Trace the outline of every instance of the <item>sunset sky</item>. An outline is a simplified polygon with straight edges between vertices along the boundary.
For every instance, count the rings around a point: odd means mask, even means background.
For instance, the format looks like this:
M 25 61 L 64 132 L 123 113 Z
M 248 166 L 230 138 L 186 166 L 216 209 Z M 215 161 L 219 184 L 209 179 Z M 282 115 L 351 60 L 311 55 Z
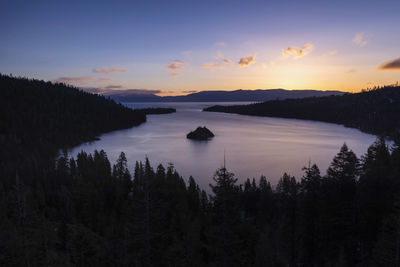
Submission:
M 357 91 L 371 86 L 395 83 L 400 80 L 400 0 L 326 1 L 218 1 L 150 1 L 15 1 L 2 1 L 0 15 L 0 73 L 68 83 L 82 88 L 96 88 L 100 90 L 143 89 L 162 95 L 171 95 L 203 90 L 264 89 L 274 88 Z

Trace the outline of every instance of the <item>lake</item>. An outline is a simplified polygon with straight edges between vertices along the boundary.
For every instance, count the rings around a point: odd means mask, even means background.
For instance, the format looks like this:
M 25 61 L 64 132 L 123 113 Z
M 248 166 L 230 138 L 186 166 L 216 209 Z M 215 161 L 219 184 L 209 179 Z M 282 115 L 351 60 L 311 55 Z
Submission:
M 228 105 L 239 103 L 125 103 L 126 106 L 134 108 L 157 107 L 172 107 L 177 109 L 177 113 L 160 115 L 148 115 L 148 121 L 137 127 L 107 133 L 100 136 L 100 140 L 83 144 L 69 151 L 70 155 L 75 157 L 81 150 L 92 153 L 95 149 L 99 150 L 104 149 L 113 165 L 121 151 L 125 152 L 131 172 L 136 161 L 143 161 L 147 156 L 154 168 L 160 163 L 166 166 L 171 162 L 186 181 L 191 174 L 201 188 L 208 190 L 215 170 L 223 164 L 225 150 L 226 166 L 229 171 L 233 172 L 241 183 L 248 177 L 258 179 L 263 173 L 274 186 L 285 171 L 300 180 L 303 173 L 302 166 L 308 166 L 309 162 L 317 164 L 323 174 L 344 142 L 360 157 L 375 140 L 375 136 L 336 124 L 289 119 L 266 117 L 259 117 L 231 114 L 207 112 L 202 112 L 202 108 L 217 104 L 223 104 Z M 200 126 L 206 126 L 216 135 L 211 141 L 195 141 L 186 139 L 186 134 Z

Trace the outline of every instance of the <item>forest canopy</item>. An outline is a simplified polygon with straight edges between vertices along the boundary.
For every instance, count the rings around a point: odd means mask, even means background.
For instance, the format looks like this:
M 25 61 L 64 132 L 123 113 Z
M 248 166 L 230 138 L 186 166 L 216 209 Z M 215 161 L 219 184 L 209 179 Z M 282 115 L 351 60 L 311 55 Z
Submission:
M 222 106 L 214 106 L 203 109 L 204 111 L 233 113 L 247 115 L 278 117 L 313 120 L 341 124 L 347 127 L 356 128 L 368 133 L 393 137 L 398 136 L 400 129 L 400 86 L 396 85 L 377 87 L 357 93 L 347 93 L 343 95 L 337 95 L 296 99 L 276 100 L 246 105 Z
M 17 78 L 0 74 L 0 145 L 2 149 L 0 155 L 0 161 L 13 161 L 17 159 L 26 158 L 27 154 L 33 153 L 38 157 L 54 155 L 55 150 L 73 146 L 85 141 L 92 140 L 102 133 L 114 130 L 132 127 L 146 121 L 145 112 L 135 111 L 102 96 L 84 92 L 74 87 L 59 83 L 54 83 L 24 78 Z
M 265 176 L 249 179 L 243 184 L 237 184 L 237 177 L 223 166 L 217 170 L 210 185 L 212 194 L 208 194 L 198 186 L 193 177 L 184 180 L 172 165 L 152 167 L 148 159 L 144 162 L 135 162 L 134 173 L 129 172 L 126 156 L 122 153 L 114 164 L 110 163 L 104 151 L 96 151 L 92 155 L 81 151 L 75 159 L 64 155 L 58 158 L 55 163 L 39 174 L 16 174 L 12 180 L 0 180 L 0 265 L 9 266 L 190 266 L 396 266 L 400 262 L 396 256 L 399 249 L 399 200 L 400 148 L 398 144 L 389 149 L 382 138 L 371 145 L 366 154 L 360 159 L 344 144 L 324 176 L 315 164 L 304 167 L 304 175 L 298 179 L 285 172 L 274 188 Z

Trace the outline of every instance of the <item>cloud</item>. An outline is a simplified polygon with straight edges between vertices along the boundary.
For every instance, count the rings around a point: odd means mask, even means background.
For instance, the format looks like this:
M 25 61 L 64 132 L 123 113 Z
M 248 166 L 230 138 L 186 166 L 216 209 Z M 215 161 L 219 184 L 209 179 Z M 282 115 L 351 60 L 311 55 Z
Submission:
M 216 41 L 215 45 L 220 46 L 225 46 L 225 42 L 221 41 L 217 42 Z
M 80 89 L 86 92 L 91 93 L 98 94 L 102 92 L 102 89 L 98 88 L 93 88 L 81 87 Z
M 109 82 L 113 81 L 112 79 L 108 78 L 95 78 L 87 76 L 83 77 L 61 77 L 53 81 L 60 83 L 73 84 L 77 84 L 86 82 L 90 81 L 97 82 L 101 82 L 101 83 L 105 82 Z
M 358 70 L 354 69 L 350 69 L 345 72 L 347 74 L 351 74 L 356 72 Z
M 113 81 L 113 79 L 107 78 L 100 78 L 96 79 L 96 81 L 101 82 L 109 82 Z
M 248 66 L 254 63 L 255 61 L 255 55 L 251 55 L 244 57 L 240 58 L 239 63 L 238 61 L 239 66 Z
M 186 64 L 184 61 L 178 60 L 174 60 L 165 67 L 166 70 L 169 71 L 170 71 L 169 76 L 172 77 L 178 77 L 182 75 L 182 74 L 177 71 L 183 70 L 186 66 Z
M 177 70 L 182 69 L 185 67 L 185 62 L 184 62 L 180 60 L 174 60 L 174 61 L 167 65 L 166 68 L 168 70 L 173 71 Z
M 160 90 L 140 89 L 117 89 L 107 88 L 108 86 L 107 87 L 95 88 L 81 88 L 83 91 L 91 93 L 101 94 L 105 96 L 107 96 L 115 94 L 134 95 L 150 95 L 157 94 L 163 92 Z
M 223 59 L 221 65 L 221 67 L 224 67 L 228 65 L 234 65 L 233 61 L 229 59 Z
M 326 56 L 324 57 L 336 55 L 338 52 L 337 50 L 333 50 L 329 51 L 323 54 L 322 56 Z
M 60 83 L 79 83 L 93 80 L 93 77 L 61 77 L 55 80 L 53 81 Z
M 189 94 L 199 92 L 198 90 L 187 90 L 179 91 L 181 90 L 175 91 L 162 90 L 140 89 L 106 89 L 106 87 L 102 87 L 98 88 L 79 88 L 86 92 L 103 95 L 107 97 L 107 96 L 116 95 L 121 97 L 122 96 L 124 97 L 134 95 L 176 95 Z
M 215 54 L 215 59 L 218 59 L 227 60 L 223 58 L 225 57 L 223 57 L 221 51 L 218 51 L 216 55 Z
M 124 87 L 121 85 L 107 85 L 109 86 L 102 87 L 100 88 L 109 89 L 121 89 Z
M 182 75 L 182 74 L 174 72 L 169 73 L 169 76 L 174 77 L 178 77 Z
M 129 70 L 118 68 L 101 68 L 97 69 L 93 69 L 92 72 L 95 73 L 104 74 L 117 73 L 121 73 L 126 72 Z
M 215 55 L 215 59 L 220 60 L 217 62 L 207 62 L 201 65 L 203 66 L 200 67 L 212 70 L 218 68 L 224 69 L 227 65 L 228 66 L 234 65 L 232 60 L 225 58 L 223 58 L 222 53 L 219 51 L 218 50 L 216 57 Z
M 201 65 L 203 66 L 200 67 L 204 68 L 209 69 L 214 69 L 219 67 L 219 66 L 218 62 L 207 62 Z
M 313 44 L 309 43 L 307 43 L 301 48 L 293 47 L 289 47 L 286 49 L 282 50 L 282 54 L 286 57 L 288 57 L 293 56 L 295 59 L 300 58 L 310 53 L 314 47 Z
M 384 63 L 377 68 L 377 69 L 382 70 L 400 70 L 400 58 L 398 58 Z
M 211 69 L 221 68 L 222 69 L 226 67 L 226 66 L 230 66 L 234 64 L 233 63 L 230 59 L 225 59 L 220 62 L 207 62 L 203 64 L 202 63 L 202 68 Z
M 359 45 L 360 46 L 365 46 L 368 42 L 367 37 L 363 32 L 360 32 L 356 33 L 353 39 L 353 42 Z
M 113 90 L 107 89 L 109 90 L 104 90 L 100 93 L 106 96 L 114 94 L 127 95 L 150 95 L 157 94 L 163 92 L 160 90 L 140 89 L 133 89 Z
M 186 90 L 182 91 L 182 93 L 191 94 L 192 93 L 196 93 L 200 91 L 197 90 Z
M 81 87 L 79 88 L 87 92 L 100 94 L 104 94 L 107 92 L 112 92 L 117 91 L 114 89 L 123 89 L 123 86 L 121 85 L 106 85 L 108 86 L 94 87 Z

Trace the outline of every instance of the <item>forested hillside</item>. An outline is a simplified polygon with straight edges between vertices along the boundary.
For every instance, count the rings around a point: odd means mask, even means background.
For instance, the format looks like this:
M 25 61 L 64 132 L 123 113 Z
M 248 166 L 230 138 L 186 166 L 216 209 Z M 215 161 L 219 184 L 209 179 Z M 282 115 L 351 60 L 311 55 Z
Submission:
M 246 115 L 265 116 L 314 120 L 342 124 L 348 127 L 357 128 L 363 131 L 379 135 L 387 135 L 392 137 L 398 133 L 400 129 L 400 85 L 380 87 L 358 93 L 333 96 L 316 97 L 297 99 L 278 100 L 248 105 L 224 106 L 212 106 L 203 110 L 206 111 L 234 113 Z
M 325 175 L 313 163 L 305 167 L 303 177 L 295 177 L 285 173 L 274 188 L 263 175 L 258 179 L 249 179 L 242 185 L 237 184 L 237 178 L 224 167 L 217 170 L 210 185 L 211 195 L 198 186 L 193 177 L 181 177 L 172 165 L 152 167 L 149 161 L 136 162 L 133 175 L 129 172 L 127 160 L 123 152 L 114 165 L 110 163 L 104 151 L 95 151 L 93 155 L 82 152 L 72 159 L 65 153 L 57 158 L 55 151 L 94 137 L 101 132 L 135 125 L 144 121 L 146 111 L 135 112 L 102 97 L 88 94 L 68 86 L 5 76 L 1 76 L 0 179 L 0 266 L 245 266 L 399 266 L 400 262 L 400 143 L 397 139 L 392 147 L 388 149 L 383 138 L 377 140 L 360 160 L 345 144 L 335 157 Z M 152 113 L 164 111 L 155 109 Z
M 1 148 L 0 161 L 13 161 L 20 160 L 29 154 L 38 158 L 53 155 L 55 149 L 65 148 L 93 139 L 98 135 L 105 132 L 134 126 L 146 121 L 146 115 L 142 112 L 134 111 L 102 96 L 90 94 L 69 86 L 31 79 L 16 78 L 0 74 L 0 144 Z
M 208 195 L 199 188 L 191 176 L 186 183 L 171 165 L 165 168 L 161 165 L 154 169 L 149 162 L 137 162 L 133 176 L 129 173 L 127 160 L 123 152 L 113 166 L 104 151 L 97 151 L 92 155 L 82 152 L 74 159 L 62 156 L 50 167 L 38 174 L 15 174 L 13 181 L 0 179 L 0 266 L 344 266 L 398 266 L 399 237 L 400 148 L 397 144 L 390 153 L 382 138 L 371 146 L 360 161 L 345 144 L 335 158 L 324 177 L 316 165 L 305 166 L 303 177 L 296 179 L 285 172 L 274 189 L 263 175 L 259 180 L 249 179 L 242 185 L 237 184 L 235 176 L 223 167 L 217 170 L 211 185 L 212 194 Z

